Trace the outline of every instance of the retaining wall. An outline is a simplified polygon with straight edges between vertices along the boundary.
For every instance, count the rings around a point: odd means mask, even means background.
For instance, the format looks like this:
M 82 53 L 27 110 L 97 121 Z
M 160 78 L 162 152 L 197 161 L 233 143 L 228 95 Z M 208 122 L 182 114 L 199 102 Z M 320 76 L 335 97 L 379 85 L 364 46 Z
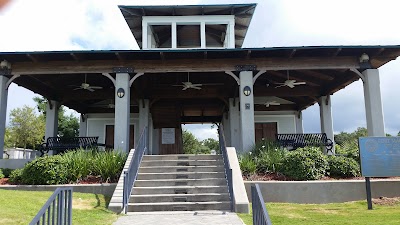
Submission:
M 260 185 L 260 189 L 266 202 L 306 203 L 313 203 L 317 204 L 326 203 L 338 203 L 350 201 L 366 200 L 366 195 L 365 180 L 341 180 L 339 181 L 245 181 L 245 187 L 249 199 L 251 202 L 251 193 L 250 188 L 252 184 L 257 183 Z M 371 180 L 372 197 L 375 198 L 382 196 L 387 197 L 400 197 L 400 179 L 382 179 L 378 180 Z

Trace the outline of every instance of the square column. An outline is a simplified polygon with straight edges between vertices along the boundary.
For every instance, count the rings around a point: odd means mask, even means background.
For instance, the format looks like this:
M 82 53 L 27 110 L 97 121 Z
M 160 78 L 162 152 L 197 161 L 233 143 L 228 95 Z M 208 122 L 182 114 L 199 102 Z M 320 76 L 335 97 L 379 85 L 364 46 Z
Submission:
M 295 117 L 296 129 L 296 133 L 298 134 L 302 134 L 304 133 L 303 128 L 303 124 L 302 111 L 298 111 L 300 112 L 296 112 Z
M 0 159 L 4 158 L 3 157 L 4 147 L 5 129 L 6 119 L 7 105 L 8 91 L 7 86 L 6 86 L 9 79 L 7 77 L 0 75 Z
M 378 69 L 368 69 L 361 73 L 366 77 L 363 82 L 364 92 L 365 105 L 367 128 L 368 132 L 368 136 L 378 136 L 385 137 L 385 132 L 383 110 L 381 97 L 379 73 Z
M 240 115 L 241 135 L 242 139 L 241 147 L 239 151 L 244 152 L 250 151 L 253 146 L 255 142 L 255 135 L 254 112 L 254 98 L 253 93 L 254 95 L 253 82 L 253 71 L 241 71 L 240 74 L 240 88 L 239 92 L 240 100 Z M 247 95 L 245 95 L 244 90 L 246 87 L 250 88 L 250 93 Z
M 237 98 L 230 98 L 229 101 L 229 115 L 228 117 L 229 121 L 229 125 L 230 133 L 229 131 L 230 139 L 230 146 L 228 147 L 235 147 L 237 151 L 241 149 L 242 149 L 241 142 L 242 136 L 241 138 L 240 120 L 239 103 L 239 99 Z
M 331 105 L 331 101 L 330 96 L 321 96 L 319 99 L 320 113 L 321 127 L 321 131 L 322 133 L 326 133 L 328 139 L 331 139 L 333 143 L 334 141 L 333 122 L 332 118 Z M 334 145 L 331 150 L 334 155 L 335 152 Z M 327 154 L 327 149 L 325 148 L 323 153 Z
M 138 130 L 139 132 L 137 140 L 138 142 L 140 138 L 140 136 L 145 128 L 145 127 L 149 127 L 149 100 L 147 99 L 139 99 L 139 128 Z M 148 155 L 150 151 L 149 146 L 148 145 L 147 148 L 148 146 L 147 153 Z M 148 131 L 149 133 L 149 128 Z
M 87 135 L 87 116 L 83 114 L 80 115 L 79 133 L 79 137 L 86 137 Z
M 46 142 L 49 137 L 56 137 L 58 133 L 58 113 L 60 105 L 59 102 L 53 100 L 49 100 L 47 101 L 46 110 L 46 120 L 45 139 Z
M 115 116 L 114 139 L 114 150 L 122 151 L 125 152 L 129 152 L 129 143 L 130 109 L 130 87 L 129 83 L 130 79 L 130 75 L 127 73 L 116 73 L 115 100 Z M 124 93 L 123 97 L 118 97 L 117 93 L 120 88 Z
M 222 118 L 221 125 L 222 123 L 225 139 L 225 143 L 227 147 L 231 147 L 232 146 L 231 143 L 230 125 L 230 123 L 229 112 L 224 112 Z

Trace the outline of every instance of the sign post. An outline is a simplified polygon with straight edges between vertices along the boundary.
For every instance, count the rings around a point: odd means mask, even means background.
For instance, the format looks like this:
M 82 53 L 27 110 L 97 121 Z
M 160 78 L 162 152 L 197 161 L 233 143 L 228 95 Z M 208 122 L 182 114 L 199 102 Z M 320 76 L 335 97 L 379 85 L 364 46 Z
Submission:
M 370 211 L 372 208 L 372 201 L 371 186 L 370 177 L 385 177 L 400 176 L 400 137 L 360 137 L 359 140 L 360 157 L 361 165 L 361 172 L 363 177 L 365 177 L 368 208 Z

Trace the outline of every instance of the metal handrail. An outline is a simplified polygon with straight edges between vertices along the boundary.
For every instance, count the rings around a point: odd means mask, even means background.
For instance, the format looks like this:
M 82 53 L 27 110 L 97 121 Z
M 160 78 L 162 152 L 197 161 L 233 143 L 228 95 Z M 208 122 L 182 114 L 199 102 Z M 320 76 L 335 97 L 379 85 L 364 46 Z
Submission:
M 265 205 L 265 202 L 262 195 L 258 184 L 256 184 L 251 186 L 252 205 L 253 219 L 253 225 L 272 225 L 270 218 Z
M 231 203 L 231 211 L 234 211 L 234 200 L 233 185 L 232 170 L 230 166 L 226 145 L 224 133 L 222 124 L 221 123 L 218 127 L 219 139 L 220 150 L 223 157 L 225 173 L 228 187 L 229 195 Z
M 33 219 L 30 223 L 30 225 L 48 224 L 67 225 L 72 225 L 72 195 L 73 191 L 72 187 L 66 187 L 64 188 L 57 188 L 53 194 L 50 197 L 45 204 Z
M 123 192 L 123 205 L 122 207 L 125 214 L 127 213 L 129 200 L 134 184 L 137 178 L 138 173 L 140 164 L 142 160 L 144 154 L 147 150 L 148 146 L 148 129 L 149 128 L 145 127 L 140 137 L 140 139 L 136 148 L 134 151 L 134 154 L 128 168 L 124 173 Z

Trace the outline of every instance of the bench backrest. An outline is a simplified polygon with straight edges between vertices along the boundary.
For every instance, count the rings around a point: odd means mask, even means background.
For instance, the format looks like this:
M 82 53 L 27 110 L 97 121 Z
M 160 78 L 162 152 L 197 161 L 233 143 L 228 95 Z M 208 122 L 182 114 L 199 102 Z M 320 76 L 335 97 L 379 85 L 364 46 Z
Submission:
M 276 135 L 278 143 L 279 142 L 289 142 L 298 144 L 311 145 L 324 145 L 327 143 L 328 139 L 326 135 L 326 133 L 306 133 L 304 134 L 278 134 Z
M 76 137 L 72 138 L 54 137 L 49 137 L 47 140 L 47 144 L 46 144 L 48 148 L 68 149 L 73 149 L 81 147 L 87 147 L 92 145 L 96 145 L 99 137 Z

